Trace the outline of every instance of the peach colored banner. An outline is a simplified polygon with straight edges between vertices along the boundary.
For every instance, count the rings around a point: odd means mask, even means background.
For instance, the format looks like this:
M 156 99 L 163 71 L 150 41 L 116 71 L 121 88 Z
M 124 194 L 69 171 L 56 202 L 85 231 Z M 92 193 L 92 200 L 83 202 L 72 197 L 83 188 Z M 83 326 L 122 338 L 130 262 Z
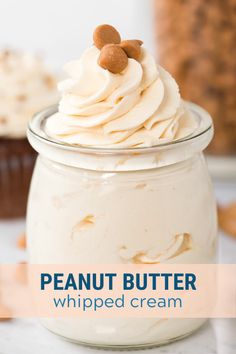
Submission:
M 175 264 L 143 265 L 33 265 L 13 265 L 0 265 L 0 318 L 9 315 L 4 309 L 9 308 L 13 317 L 141 317 L 172 318 L 189 318 L 236 317 L 236 265 L 203 265 L 189 264 L 185 265 Z

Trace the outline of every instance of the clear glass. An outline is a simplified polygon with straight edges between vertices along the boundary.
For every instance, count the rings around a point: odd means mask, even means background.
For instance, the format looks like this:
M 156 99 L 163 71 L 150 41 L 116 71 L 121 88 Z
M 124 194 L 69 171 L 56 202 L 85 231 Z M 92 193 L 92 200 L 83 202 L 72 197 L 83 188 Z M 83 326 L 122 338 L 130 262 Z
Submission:
M 30 263 L 49 264 L 113 264 L 169 262 L 174 263 L 209 263 L 215 261 L 217 229 L 215 200 L 202 149 L 207 146 L 212 136 L 212 127 L 208 115 L 199 108 L 191 105 L 193 114 L 198 114 L 201 123 L 199 132 L 195 135 L 174 143 L 148 148 L 125 150 L 100 150 L 68 146 L 48 139 L 43 132 L 44 121 L 51 114 L 53 109 L 44 112 L 35 117 L 29 128 L 29 139 L 34 148 L 40 153 L 35 168 L 29 198 L 27 218 L 27 230 L 30 259 Z M 81 319 L 44 319 L 44 325 L 53 332 L 66 338 L 80 343 L 99 347 L 128 348 L 151 347 L 175 340 L 191 333 L 203 323 L 204 319 L 167 319 L 163 320 L 150 318 L 131 319 Z

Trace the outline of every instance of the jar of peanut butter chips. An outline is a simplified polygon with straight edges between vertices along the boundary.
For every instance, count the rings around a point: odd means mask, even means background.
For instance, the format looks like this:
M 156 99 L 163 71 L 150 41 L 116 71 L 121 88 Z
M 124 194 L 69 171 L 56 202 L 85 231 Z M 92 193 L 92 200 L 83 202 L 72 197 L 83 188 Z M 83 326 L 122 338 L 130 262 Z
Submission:
M 215 137 L 208 151 L 216 155 L 236 155 L 236 99 L 235 95 L 236 89 L 236 0 L 154 0 L 156 36 L 159 62 L 170 71 L 180 85 L 182 96 L 186 99 L 198 103 L 211 113 L 214 120 L 215 130 Z

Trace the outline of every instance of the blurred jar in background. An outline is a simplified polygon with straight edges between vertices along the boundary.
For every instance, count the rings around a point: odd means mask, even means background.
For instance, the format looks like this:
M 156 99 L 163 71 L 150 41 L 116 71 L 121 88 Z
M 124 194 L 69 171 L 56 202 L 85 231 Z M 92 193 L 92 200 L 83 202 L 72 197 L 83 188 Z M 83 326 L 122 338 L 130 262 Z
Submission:
M 198 103 L 210 112 L 214 119 L 215 131 L 215 137 L 208 151 L 213 154 L 226 155 L 236 154 L 236 30 L 236 0 L 154 0 L 156 36 L 159 61 L 175 78 L 180 84 L 182 96 L 186 99 Z

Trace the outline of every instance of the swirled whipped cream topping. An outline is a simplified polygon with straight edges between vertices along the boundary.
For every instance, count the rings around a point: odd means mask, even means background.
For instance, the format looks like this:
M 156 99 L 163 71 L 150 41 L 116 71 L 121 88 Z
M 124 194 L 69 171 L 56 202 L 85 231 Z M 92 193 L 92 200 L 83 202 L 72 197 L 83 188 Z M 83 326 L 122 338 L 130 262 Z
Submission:
M 57 83 L 55 77 L 45 69 L 42 61 L 39 57 L 17 51 L 7 50 L 0 51 L 0 137 L 21 138 L 26 137 L 26 132 L 27 124 L 31 117 L 37 112 L 50 105 L 57 103 L 59 99 L 57 88 L 56 89 Z
M 181 99 L 178 86 L 169 73 L 155 63 L 153 56 L 145 49 L 141 47 L 141 55 L 139 60 L 129 58 L 127 67 L 121 73 L 115 74 L 102 68 L 98 63 L 100 50 L 93 46 L 85 51 L 81 58 L 66 64 L 65 69 L 70 78 L 59 83 L 58 88 L 62 95 L 58 112 L 48 118 L 45 129 L 48 136 L 65 143 L 90 147 L 117 148 L 148 147 L 188 136 L 196 130 L 196 122 Z

